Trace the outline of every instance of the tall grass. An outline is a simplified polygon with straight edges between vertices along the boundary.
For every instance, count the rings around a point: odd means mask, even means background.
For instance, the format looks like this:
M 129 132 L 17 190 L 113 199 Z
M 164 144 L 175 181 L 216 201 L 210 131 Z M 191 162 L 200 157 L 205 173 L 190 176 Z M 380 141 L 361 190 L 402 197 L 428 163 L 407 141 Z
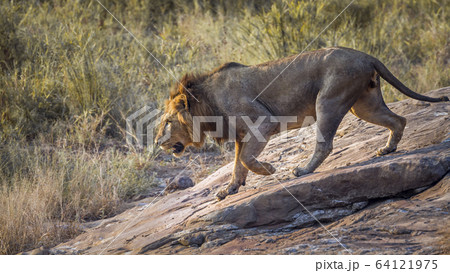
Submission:
M 416 1 L 410 0 L 378 1 L 356 1 L 322 34 L 318 35 L 336 16 L 339 11 L 343 10 L 348 3 L 344 1 L 296 1 L 282 0 L 273 4 L 270 9 L 259 14 L 255 15 L 248 13 L 240 26 L 240 31 L 236 32 L 234 42 L 247 50 L 249 58 L 246 62 L 252 63 L 257 60 L 262 62 L 298 53 L 308 47 L 308 50 L 330 46 L 341 46 L 353 48 L 370 54 L 380 59 L 407 85 L 418 92 L 422 92 L 450 84 L 450 72 L 447 68 L 450 55 L 449 38 L 450 29 L 449 20 L 449 12 L 450 6 L 444 1 Z M 406 98 L 390 86 L 386 85 L 384 89 L 384 98 L 389 101 Z
M 158 168 L 153 156 L 146 154 L 124 153 L 125 117 L 149 103 L 161 105 L 171 84 L 184 73 L 205 71 L 229 60 L 253 64 L 297 53 L 309 46 L 308 50 L 337 45 L 355 48 L 378 57 L 404 82 L 415 91 L 422 92 L 450 84 L 449 13 L 450 5 L 444 0 L 423 1 L 411 0 L 357 0 L 313 42 L 317 36 L 349 2 L 336 0 L 219 1 L 207 0 L 132 0 L 128 1 L 108 0 L 101 1 L 171 73 L 169 73 L 95 1 L 79 0 L 24 0 L 0 2 L 0 212 L 0 253 L 14 253 L 42 245 L 49 246 L 76 234 L 78 223 L 114 215 L 120 203 L 154 186 Z M 384 97 L 390 102 L 404 97 L 385 84 Z

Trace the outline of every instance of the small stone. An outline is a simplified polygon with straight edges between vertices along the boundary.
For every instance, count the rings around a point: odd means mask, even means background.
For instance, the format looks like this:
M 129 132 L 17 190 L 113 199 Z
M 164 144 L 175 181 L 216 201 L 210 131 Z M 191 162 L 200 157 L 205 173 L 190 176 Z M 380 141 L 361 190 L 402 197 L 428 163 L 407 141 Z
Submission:
M 199 247 L 200 246 L 204 243 L 205 239 L 205 236 L 201 233 L 199 234 L 189 234 L 182 237 L 178 240 L 179 243 L 185 246 Z
M 297 254 L 298 252 L 298 250 L 294 248 L 289 248 L 291 249 L 287 249 L 285 252 L 286 256 L 287 255 Z
M 388 232 L 393 235 L 400 235 L 411 234 L 411 230 L 405 228 L 393 227 L 389 229 Z
M 40 247 L 40 248 L 32 250 L 30 253 L 30 255 L 50 255 L 50 251 L 47 249 L 43 247 Z
M 362 209 L 368 205 L 368 201 L 363 201 L 361 202 L 357 202 L 352 204 L 352 210 L 357 211 L 357 210 L 361 210 Z
M 446 112 L 436 112 L 435 111 L 434 116 L 438 117 L 439 116 L 446 116 L 449 114 Z
M 182 190 L 186 189 L 195 185 L 193 181 L 189 177 L 185 176 L 178 178 L 176 177 L 171 179 L 166 182 L 166 187 L 165 192 L 166 194 L 171 193 L 178 190 Z

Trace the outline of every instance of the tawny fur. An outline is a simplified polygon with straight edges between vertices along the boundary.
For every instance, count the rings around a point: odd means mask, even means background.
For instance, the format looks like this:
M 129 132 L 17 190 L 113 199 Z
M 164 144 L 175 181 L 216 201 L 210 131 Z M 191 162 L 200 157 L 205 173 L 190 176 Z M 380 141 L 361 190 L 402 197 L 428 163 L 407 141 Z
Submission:
M 205 132 L 216 130 L 215 125 L 206 123 L 201 126 L 201 141 L 195 144 L 193 140 L 193 116 L 220 116 L 224 118 L 223 136 L 214 138 L 219 142 L 227 141 L 228 123 L 229 117 L 236 116 L 235 164 L 231 181 L 226 188 L 221 190 L 216 196 L 220 199 L 237 192 L 240 186 L 245 184 L 245 180 L 249 170 L 261 175 L 269 175 L 275 173 L 275 168 L 268 163 L 255 160 L 265 147 L 266 142 L 258 142 L 253 134 L 248 142 L 242 141 L 250 130 L 241 117 L 248 116 L 254 122 L 261 116 L 267 117 L 258 129 L 267 141 L 274 134 L 279 133 L 279 123 L 270 122 L 270 116 L 297 116 L 297 122 L 288 124 L 288 130 L 301 128 L 305 117 L 313 117 L 317 124 L 317 133 L 322 135 L 321 141 L 316 143 L 315 151 L 308 164 L 302 168 L 298 167 L 293 170 L 293 175 L 300 176 L 312 172 L 322 163 L 332 150 L 332 141 L 341 120 L 348 111 L 369 122 L 386 127 L 391 131 L 386 146 L 376 151 L 379 156 L 395 151 L 403 133 L 406 123 L 406 119 L 395 114 L 389 110 L 383 100 L 380 85 L 380 76 L 404 94 L 415 99 L 433 102 L 448 101 L 446 97 L 432 98 L 415 93 L 405 86 L 376 58 L 353 49 L 334 47 L 304 53 L 297 57 L 293 56 L 253 66 L 247 66 L 236 63 L 228 63 L 209 73 L 200 75 L 185 75 L 170 94 L 156 141 L 163 149 L 172 149 L 176 143 L 182 143 L 183 151 L 174 150 L 175 156 L 180 156 L 188 145 L 202 146 L 205 138 Z M 171 137 L 160 144 L 161 136 L 169 132 Z

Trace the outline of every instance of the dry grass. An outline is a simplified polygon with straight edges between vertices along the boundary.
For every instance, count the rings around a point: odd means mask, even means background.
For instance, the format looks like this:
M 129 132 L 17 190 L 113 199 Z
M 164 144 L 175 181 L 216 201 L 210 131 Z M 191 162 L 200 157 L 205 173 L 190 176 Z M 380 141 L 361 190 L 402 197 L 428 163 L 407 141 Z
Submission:
M 106 217 L 114 215 L 121 203 L 139 193 L 143 193 L 154 186 L 153 159 L 146 154 L 124 154 L 113 149 L 108 149 L 103 152 L 92 153 L 82 149 L 74 150 L 41 146 L 10 145 L 0 146 L 2 165 L 0 169 L 0 211 L 0 253 L 9 254 L 38 246 L 49 246 L 77 233 L 77 223 Z

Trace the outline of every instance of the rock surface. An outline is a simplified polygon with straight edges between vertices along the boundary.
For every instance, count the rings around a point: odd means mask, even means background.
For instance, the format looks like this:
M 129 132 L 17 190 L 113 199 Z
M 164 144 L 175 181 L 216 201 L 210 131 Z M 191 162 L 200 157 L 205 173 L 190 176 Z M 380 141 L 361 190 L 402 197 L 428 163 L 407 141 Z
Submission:
M 289 132 L 287 142 L 278 137 L 272 139 L 259 159 L 272 163 L 278 171 L 272 176 L 249 175 L 246 186 L 242 187 L 239 193 L 219 202 L 215 198 L 215 193 L 231 179 L 232 163 L 226 165 L 193 187 L 164 196 L 145 200 L 146 204 L 132 208 L 112 218 L 88 224 L 84 233 L 72 240 L 51 249 L 49 253 L 110 254 L 268 254 L 345 254 L 349 252 L 353 254 L 431 254 L 450 253 L 449 211 L 450 193 L 450 122 L 449 117 L 450 103 L 421 103 L 409 99 L 389 104 L 390 110 L 407 118 L 408 122 L 403 138 L 396 152 L 382 157 L 375 157 L 376 150 L 384 145 L 388 136 L 388 129 L 364 122 L 349 114 L 342 123 L 335 138 L 333 152 L 315 173 L 298 178 L 291 177 L 290 170 L 298 164 L 304 164 L 314 149 L 315 134 L 311 127 Z M 431 96 L 450 96 L 450 87 L 427 93 Z

